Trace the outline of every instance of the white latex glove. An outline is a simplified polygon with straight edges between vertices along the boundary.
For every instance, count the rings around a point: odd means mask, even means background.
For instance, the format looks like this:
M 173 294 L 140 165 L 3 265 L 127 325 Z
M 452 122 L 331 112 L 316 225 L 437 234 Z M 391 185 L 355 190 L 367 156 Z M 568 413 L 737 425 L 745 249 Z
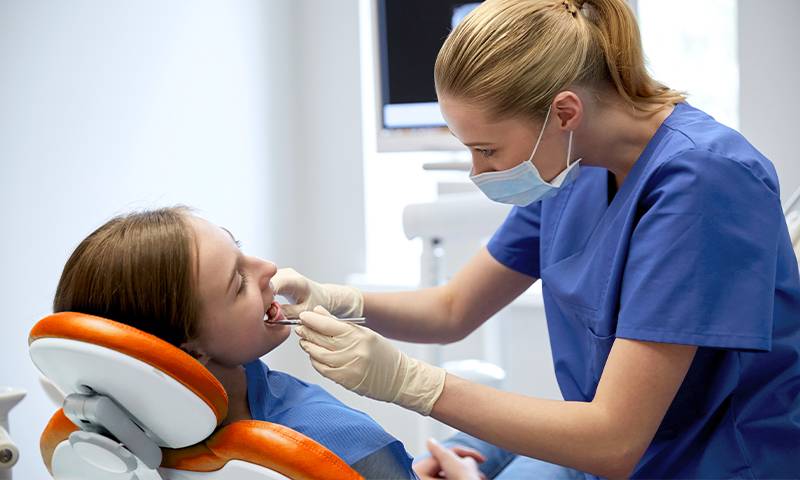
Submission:
M 321 306 L 335 315 L 343 318 L 348 317 L 361 317 L 363 313 L 363 295 L 357 288 L 334 284 L 320 284 L 307 278 L 290 268 L 281 268 L 271 280 L 276 294 L 284 296 L 294 304 L 286 305 L 281 305 L 281 309 L 287 318 L 297 318 L 301 312 L 307 311 L 317 306 Z
M 443 390 L 446 374 L 445 370 L 407 356 L 379 334 L 362 326 L 340 321 L 318 306 L 314 311 L 300 314 L 302 325 L 294 330 L 301 337 L 300 346 L 310 357 L 313 367 L 322 375 L 357 393 L 374 399 L 393 403 L 427 416 Z

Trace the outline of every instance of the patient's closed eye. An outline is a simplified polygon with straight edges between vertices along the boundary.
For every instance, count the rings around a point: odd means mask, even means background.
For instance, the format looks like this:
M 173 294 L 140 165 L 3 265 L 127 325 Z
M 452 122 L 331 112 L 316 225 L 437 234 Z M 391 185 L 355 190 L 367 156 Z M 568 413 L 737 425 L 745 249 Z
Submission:
M 246 288 L 248 281 L 248 277 L 246 273 L 242 271 L 239 272 L 241 279 L 239 290 L 238 289 L 237 294 L 241 294 Z

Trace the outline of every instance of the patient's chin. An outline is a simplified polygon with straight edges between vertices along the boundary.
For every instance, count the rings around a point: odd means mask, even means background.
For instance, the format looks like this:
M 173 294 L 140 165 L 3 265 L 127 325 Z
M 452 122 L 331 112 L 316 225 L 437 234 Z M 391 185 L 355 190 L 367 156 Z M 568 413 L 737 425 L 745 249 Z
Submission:
M 269 344 L 268 349 L 264 354 L 265 354 L 282 344 L 289 336 L 291 332 L 291 327 L 287 325 L 268 324 L 264 321 Z

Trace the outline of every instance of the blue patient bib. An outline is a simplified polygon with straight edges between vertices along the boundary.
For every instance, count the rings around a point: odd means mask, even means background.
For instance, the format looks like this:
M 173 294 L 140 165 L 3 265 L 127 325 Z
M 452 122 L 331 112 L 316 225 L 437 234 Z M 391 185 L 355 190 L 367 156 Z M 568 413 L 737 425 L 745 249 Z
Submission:
M 348 407 L 318 386 L 306 383 L 286 373 L 271 370 L 263 362 L 256 360 L 245 365 L 247 381 L 249 407 L 254 420 L 266 421 L 286 426 L 313 439 L 335 453 L 351 466 L 360 460 L 386 447 L 392 452 L 398 464 L 403 465 L 410 473 L 412 460 L 405 450 L 401 442 L 390 435 L 367 414 Z

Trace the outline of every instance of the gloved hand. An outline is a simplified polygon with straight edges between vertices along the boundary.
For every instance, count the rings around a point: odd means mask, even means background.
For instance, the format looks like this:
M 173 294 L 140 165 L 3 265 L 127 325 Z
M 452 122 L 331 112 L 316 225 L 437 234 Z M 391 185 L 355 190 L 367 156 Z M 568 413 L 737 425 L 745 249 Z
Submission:
M 446 374 L 445 370 L 407 356 L 379 334 L 362 326 L 339 321 L 322 308 L 318 307 L 312 311 L 300 314 L 302 325 L 294 330 L 301 337 L 300 346 L 310 357 L 313 367 L 324 376 L 357 393 L 378 400 L 394 403 L 427 416 L 443 390 Z
M 321 306 L 335 315 L 341 317 L 361 317 L 363 313 L 363 295 L 357 288 L 334 284 L 320 284 L 307 278 L 290 268 L 281 268 L 271 280 L 276 293 L 285 297 L 295 304 L 289 305 L 280 305 L 284 315 L 289 318 L 297 318 L 301 312 L 307 311 L 317 306 Z

